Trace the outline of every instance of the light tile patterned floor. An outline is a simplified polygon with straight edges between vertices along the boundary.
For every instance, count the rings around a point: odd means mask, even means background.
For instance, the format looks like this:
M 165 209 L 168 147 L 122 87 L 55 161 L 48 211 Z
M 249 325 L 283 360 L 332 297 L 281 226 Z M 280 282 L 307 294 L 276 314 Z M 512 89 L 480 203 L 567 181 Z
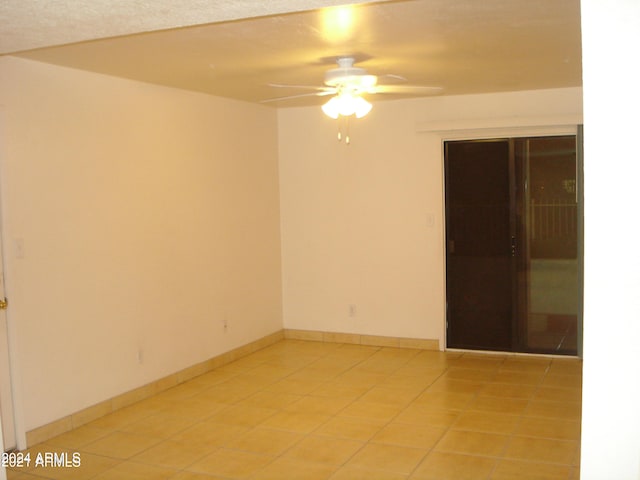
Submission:
M 453 353 L 285 340 L 233 363 L 34 447 L 31 458 L 39 452 L 81 452 L 81 468 L 37 468 L 9 470 L 8 480 L 41 479 L 151 480 L 276 479 L 384 480 L 547 479 L 578 480 L 581 401 L 581 362 L 575 359 Z

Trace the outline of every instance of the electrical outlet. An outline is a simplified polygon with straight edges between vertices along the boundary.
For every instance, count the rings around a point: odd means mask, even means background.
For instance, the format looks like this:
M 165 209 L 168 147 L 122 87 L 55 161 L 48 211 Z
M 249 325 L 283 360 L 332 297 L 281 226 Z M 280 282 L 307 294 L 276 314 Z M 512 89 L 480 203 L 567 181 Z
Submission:
M 19 259 L 23 259 L 25 255 L 24 239 L 22 238 L 15 238 L 14 241 L 14 254 L 15 258 Z
M 355 317 L 357 313 L 356 305 L 354 304 L 350 304 L 349 307 L 349 317 Z
M 433 213 L 429 213 L 426 217 L 426 224 L 427 228 L 434 228 L 435 224 L 435 217 Z
M 137 356 L 138 364 L 143 364 L 144 362 L 144 354 L 143 349 L 138 349 Z

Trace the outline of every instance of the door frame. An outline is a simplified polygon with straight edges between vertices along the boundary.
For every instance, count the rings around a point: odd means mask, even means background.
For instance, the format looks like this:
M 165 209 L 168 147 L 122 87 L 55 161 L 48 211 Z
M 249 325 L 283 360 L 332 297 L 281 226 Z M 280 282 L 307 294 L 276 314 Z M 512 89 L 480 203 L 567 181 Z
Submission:
M 0 435 L 2 442 L 0 442 L 1 451 L 5 452 L 5 449 L 14 449 L 17 445 L 17 441 L 13 389 L 13 378 L 11 366 L 11 347 L 8 318 L 7 310 L 0 310 L 0 409 Z M 6 299 L 5 292 L 3 261 L 2 235 L 0 233 L 0 300 Z
M 437 135 L 440 142 L 441 188 L 443 228 L 441 232 L 443 285 L 443 317 L 441 323 L 441 334 L 443 350 L 448 351 L 455 351 L 460 349 L 448 348 L 447 329 L 447 272 L 446 268 L 447 256 L 446 233 L 446 213 L 445 146 L 445 142 L 451 141 L 476 140 L 487 140 L 501 138 L 513 138 L 543 136 L 558 136 L 575 135 L 578 143 L 577 157 L 579 180 L 582 170 L 582 162 L 580 146 L 581 136 L 581 130 L 580 126 L 582 119 L 575 118 L 575 123 L 567 124 L 533 125 L 529 126 L 473 128 L 468 128 L 466 122 L 461 122 L 462 128 L 456 128 L 450 124 L 441 129 L 436 126 L 418 130 L 422 132 L 427 132 Z M 578 281 L 580 287 L 578 329 L 578 356 L 582 357 L 582 301 L 583 279 L 580 274 Z M 584 241 L 579 230 L 578 245 Z M 578 223 L 582 222 L 580 206 Z M 495 354 L 502 352 L 490 351 L 486 352 Z M 583 263 L 583 258 L 580 258 L 579 266 Z M 583 251 L 579 245 L 579 255 Z M 482 350 L 472 350 L 476 352 L 485 352 Z
M 14 325 L 14 320 L 10 307 L 2 313 L 5 318 L 7 345 L 7 352 L 9 371 L 9 378 L 12 418 L 2 418 L 2 425 L 11 422 L 13 426 L 15 445 L 9 445 L 4 438 L 0 443 L 1 450 L 16 448 L 21 451 L 27 448 L 26 435 L 23 419 L 21 397 L 18 387 L 20 376 L 16 351 L 17 347 L 17 340 Z M 6 131 L 6 119 L 4 106 L 0 104 L 0 275 L 2 275 L 2 283 L 0 290 L 0 297 L 11 297 L 11 291 L 10 277 L 6 273 L 6 264 L 9 241 L 7 237 L 4 220 L 6 215 L 4 209 L 5 201 L 4 196 L 6 179 L 4 173 L 4 169 L 7 157 L 5 137 Z M 3 428 L 0 424 L 0 436 Z

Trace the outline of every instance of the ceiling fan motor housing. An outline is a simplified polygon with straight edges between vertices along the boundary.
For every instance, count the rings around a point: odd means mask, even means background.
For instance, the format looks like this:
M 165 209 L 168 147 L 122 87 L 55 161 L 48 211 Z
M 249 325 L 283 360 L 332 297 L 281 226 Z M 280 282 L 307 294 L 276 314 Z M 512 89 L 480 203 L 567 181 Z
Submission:
M 364 93 L 376 85 L 377 79 L 376 75 L 368 75 L 365 69 L 353 66 L 354 59 L 350 57 L 344 57 L 337 60 L 339 67 L 325 72 L 325 84 L 331 87 L 335 87 L 341 90 L 348 90 L 354 93 Z

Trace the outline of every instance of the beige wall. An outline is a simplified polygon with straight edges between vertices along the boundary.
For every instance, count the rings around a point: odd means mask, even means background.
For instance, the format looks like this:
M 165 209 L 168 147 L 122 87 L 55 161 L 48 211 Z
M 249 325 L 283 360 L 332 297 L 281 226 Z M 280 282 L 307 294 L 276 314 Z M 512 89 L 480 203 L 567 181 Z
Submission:
M 33 428 L 276 331 L 282 329 L 276 113 L 274 109 L 7 57 L 0 59 L 0 102 L 3 118 L 1 169 L 5 267 L 10 303 L 9 320 L 16 349 L 14 366 L 23 429 Z
M 337 122 L 325 117 L 319 108 L 295 108 L 279 110 L 280 177 L 283 271 L 284 324 L 286 328 L 432 339 L 438 339 L 443 347 L 445 306 L 444 295 L 443 171 L 442 138 L 475 138 L 507 134 L 555 132 L 557 125 L 580 123 L 582 110 L 581 89 L 568 89 L 376 102 L 370 115 L 350 124 L 351 145 L 336 141 Z M 356 305 L 356 316 L 350 315 L 350 305 Z

